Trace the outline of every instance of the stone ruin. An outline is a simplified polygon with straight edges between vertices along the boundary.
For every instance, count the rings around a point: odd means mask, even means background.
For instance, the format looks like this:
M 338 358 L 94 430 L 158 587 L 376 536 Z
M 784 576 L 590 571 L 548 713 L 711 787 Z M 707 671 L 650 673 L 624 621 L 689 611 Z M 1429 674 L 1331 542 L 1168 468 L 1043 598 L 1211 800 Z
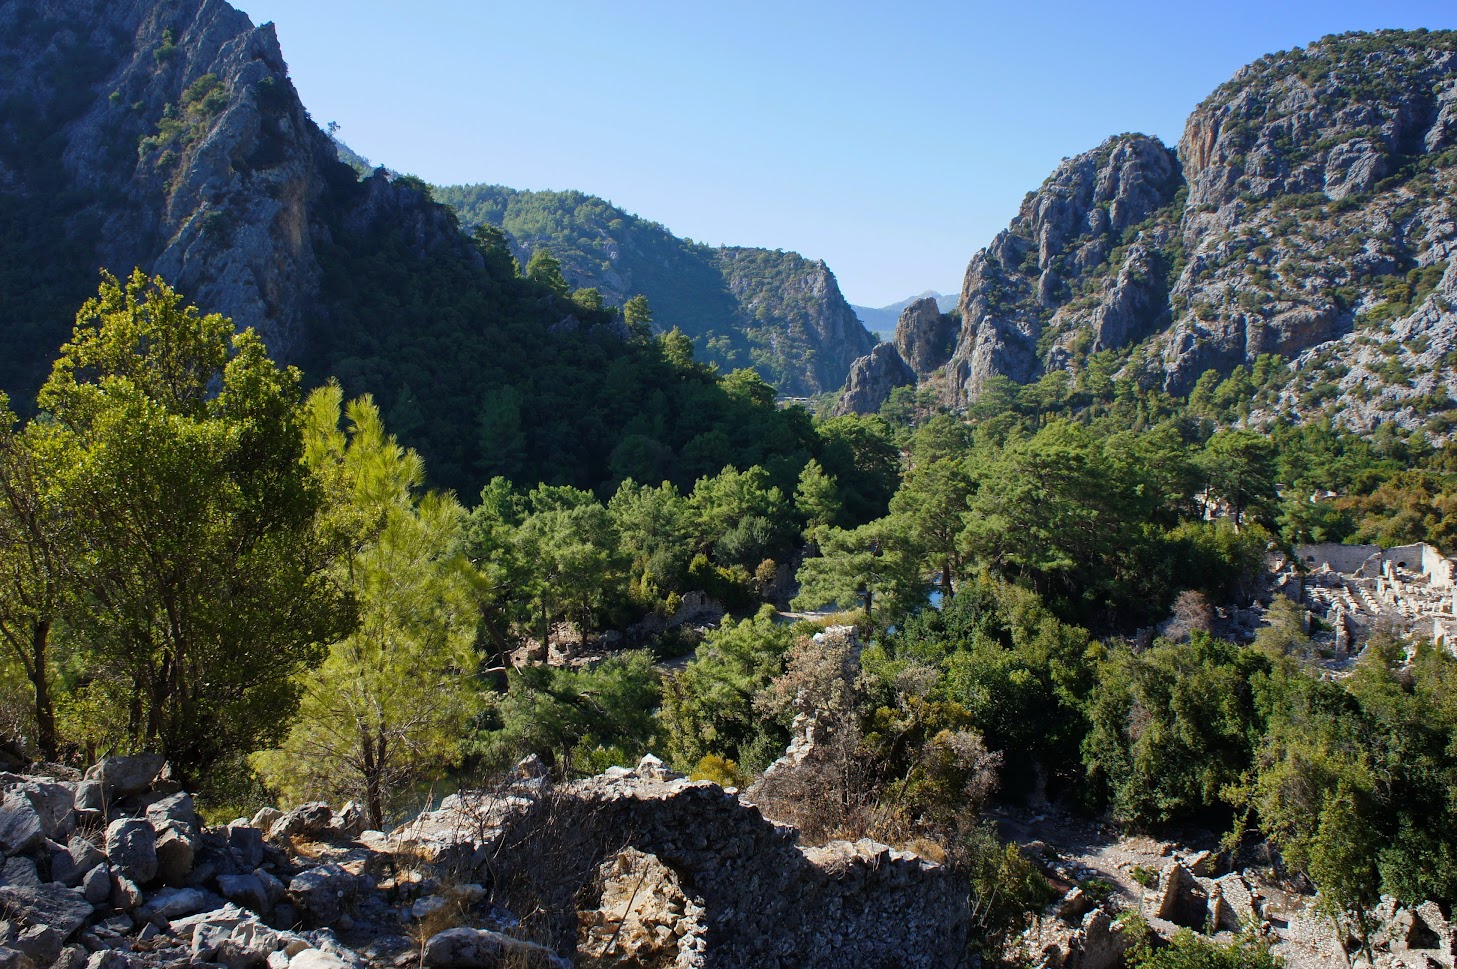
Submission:
M 1374 629 L 1385 626 L 1407 635 L 1427 639 L 1444 648 L 1457 648 L 1457 565 L 1428 543 L 1383 549 L 1378 546 L 1328 543 L 1295 546 L 1293 558 L 1274 562 L 1276 587 L 1303 605 L 1333 631 L 1336 659 L 1343 659 L 1365 641 Z
M 565 967 L 576 955 L 665 967 L 952 967 L 964 956 L 970 927 L 965 884 L 942 865 L 866 840 L 801 848 L 794 829 L 772 822 L 730 790 L 673 774 L 654 758 L 581 781 L 553 785 L 532 758 L 496 790 L 456 794 L 391 833 L 366 830 L 358 805 L 305 804 L 286 813 L 266 808 L 252 818 L 207 827 L 155 755 L 106 759 L 82 777 L 60 768 L 0 777 L 0 969 L 224 966 L 228 969 L 363 969 L 368 966 Z

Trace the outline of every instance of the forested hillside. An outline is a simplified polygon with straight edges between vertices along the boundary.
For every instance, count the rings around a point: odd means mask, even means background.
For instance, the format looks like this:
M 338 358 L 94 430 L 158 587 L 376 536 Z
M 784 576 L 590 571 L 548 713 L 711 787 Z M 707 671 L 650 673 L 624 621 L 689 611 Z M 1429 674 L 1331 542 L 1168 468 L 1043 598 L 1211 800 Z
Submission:
M 578 192 L 528 192 L 490 185 L 436 187 L 434 197 L 456 209 L 467 231 L 485 223 L 504 229 L 523 267 L 537 249 L 545 249 L 558 259 L 570 287 L 598 289 L 607 305 L 620 306 L 634 295 L 646 296 L 661 329 L 678 327 L 692 338 L 700 357 L 725 369 L 752 366 L 784 395 L 818 394 L 840 386 L 852 361 L 875 342 L 846 303 L 828 266 L 791 252 L 732 247 L 713 247 L 675 236 L 663 226 L 631 214 L 599 198 Z

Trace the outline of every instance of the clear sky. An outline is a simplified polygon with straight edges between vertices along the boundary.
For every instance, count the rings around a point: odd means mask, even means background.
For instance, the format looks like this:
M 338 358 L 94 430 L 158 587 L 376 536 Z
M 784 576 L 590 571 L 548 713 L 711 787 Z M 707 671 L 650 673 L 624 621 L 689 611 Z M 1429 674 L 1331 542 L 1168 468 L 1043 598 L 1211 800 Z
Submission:
M 775 0 L 573 0 L 413 0 L 232 0 L 258 23 L 274 21 L 301 98 L 319 123 L 338 121 L 342 139 L 373 161 L 442 184 L 489 182 L 530 189 L 581 189 L 702 242 L 790 249 L 828 261 L 851 302 L 878 307 L 927 289 L 958 293 L 966 263 L 1011 217 L 1060 159 L 1096 146 L 1110 134 L 1140 130 L 1175 144 L 1190 109 L 1237 68 L 1267 52 L 1301 46 L 1327 33 L 1387 27 L 1457 28 L 1457 4 L 1449 0 L 1261 0 L 1125 2 L 981 0 Z

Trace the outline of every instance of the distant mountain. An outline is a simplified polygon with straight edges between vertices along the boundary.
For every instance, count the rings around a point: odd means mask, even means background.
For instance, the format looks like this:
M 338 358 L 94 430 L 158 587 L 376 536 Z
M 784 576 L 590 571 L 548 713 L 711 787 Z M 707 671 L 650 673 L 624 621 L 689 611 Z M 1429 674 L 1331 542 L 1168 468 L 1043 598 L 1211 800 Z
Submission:
M 950 405 L 963 409 L 998 378 L 1025 385 L 1053 372 L 1121 374 L 1177 394 L 1208 394 L 1223 380 L 1253 417 L 1325 415 L 1358 431 L 1389 423 L 1446 437 L 1457 424 L 1457 40 L 1457 32 L 1387 31 L 1329 37 L 1307 47 L 1264 57 L 1239 71 L 1195 109 L 1175 150 L 1144 134 L 1121 135 L 1064 162 L 1024 202 L 1018 215 L 968 266 L 956 320 L 923 311 L 906 318 L 907 333 L 895 340 L 933 349 L 905 362 Z M 856 407 L 872 407 L 875 389 L 905 378 L 893 361 L 869 358 L 855 370 Z
M 518 260 L 524 265 L 536 249 L 545 247 L 561 261 L 564 274 L 574 288 L 596 287 L 608 306 L 619 306 L 634 294 L 647 296 L 659 329 L 680 328 L 694 340 L 700 358 L 726 368 L 753 367 L 784 394 L 809 395 L 837 389 L 845 380 L 852 362 L 876 343 L 844 299 L 827 264 L 787 251 L 732 247 L 713 247 L 675 236 L 662 225 L 632 214 L 600 198 L 575 191 L 522 191 L 495 185 L 435 187 L 434 198 L 455 208 L 466 231 L 486 222 L 506 231 Z
M 929 290 L 892 304 L 874 308 L 852 304 L 851 307 L 864 325 L 882 341 L 888 342 L 892 339 L 900 314 L 912 304 L 926 298 L 934 298 L 942 312 L 948 312 L 956 306 L 959 298 L 955 295 L 944 295 L 934 291 Z

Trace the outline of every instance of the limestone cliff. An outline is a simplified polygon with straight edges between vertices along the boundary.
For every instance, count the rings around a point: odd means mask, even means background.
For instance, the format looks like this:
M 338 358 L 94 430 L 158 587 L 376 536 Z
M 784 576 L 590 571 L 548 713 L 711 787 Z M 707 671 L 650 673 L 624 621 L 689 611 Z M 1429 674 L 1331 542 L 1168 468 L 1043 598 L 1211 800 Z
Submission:
M 1457 387 L 1450 356 L 1457 347 L 1457 219 L 1450 199 L 1457 179 L 1457 33 L 1416 31 L 1344 35 L 1262 59 L 1238 72 L 1193 111 L 1176 152 L 1143 135 L 1122 135 L 1063 163 L 1023 204 L 1016 219 L 969 263 L 959 307 L 962 322 L 948 367 L 953 405 L 966 406 L 996 374 L 1024 384 L 1053 369 L 1080 370 L 1094 353 L 1144 384 L 1186 394 L 1207 370 L 1226 377 L 1241 366 L 1272 371 L 1255 414 L 1327 410 L 1349 426 L 1365 430 L 1381 420 L 1443 432 Z M 923 380 L 929 365 L 914 364 Z
M 256 328 L 281 360 L 296 360 L 329 311 L 321 302 L 319 250 L 340 223 L 369 221 L 371 213 L 426 201 L 417 188 L 378 177 L 371 191 L 356 191 L 357 175 L 337 161 L 333 145 L 311 120 L 295 93 L 272 24 L 259 27 L 222 0 L 176 3 L 159 0 L 5 0 L 0 3 L 0 56 L 9 67 L 0 73 L 0 100 L 8 106 L 0 127 L 0 224 L 24 220 L 29 245 L 7 247 L 1 264 L 9 320 L 23 297 L 15 283 L 33 273 L 63 275 L 54 304 L 21 315 L 47 323 L 12 323 L 4 333 L 10 358 L 3 385 L 21 397 L 36 384 L 84 293 L 95 291 L 97 266 L 123 274 L 135 266 L 162 275 L 199 305 Z M 469 249 L 445 208 L 417 205 L 413 232 L 419 251 Z

